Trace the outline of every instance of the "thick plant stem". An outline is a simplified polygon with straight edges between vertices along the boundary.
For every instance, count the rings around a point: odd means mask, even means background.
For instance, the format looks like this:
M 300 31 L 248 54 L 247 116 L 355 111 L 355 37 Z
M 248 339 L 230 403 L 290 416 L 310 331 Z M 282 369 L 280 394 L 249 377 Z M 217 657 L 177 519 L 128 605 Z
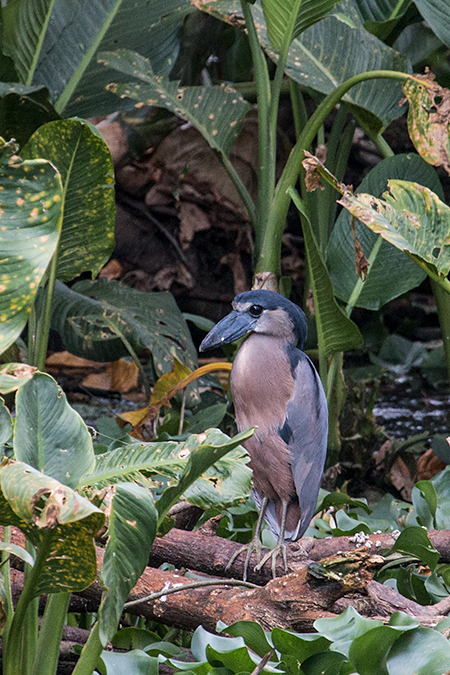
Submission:
M 99 636 L 99 621 L 97 621 L 92 629 L 88 640 L 84 646 L 79 659 L 73 671 L 72 675 L 92 675 L 92 674 L 97 666 L 103 649 Z
M 435 281 L 431 280 L 431 286 L 437 308 L 438 315 L 443 341 L 444 353 L 448 379 L 450 383 L 450 294 L 447 292 L 438 284 Z
M 59 652 L 63 629 L 70 598 L 70 593 L 65 592 L 48 595 L 48 597 L 40 630 L 39 635 L 35 658 L 32 670 L 32 675 L 55 675 L 57 671 Z
M 42 291 L 45 295 L 42 299 L 41 308 L 43 305 L 43 315 L 39 317 L 36 334 L 36 339 L 34 357 L 34 362 L 29 365 L 35 365 L 39 370 L 44 371 L 49 337 L 51 319 L 52 305 L 58 262 L 59 245 L 51 260 L 48 278 L 45 287 Z
M 51 548 L 51 536 L 46 536 L 38 549 L 34 566 L 30 569 L 18 602 L 10 630 L 7 643 L 3 653 L 3 675 L 17 675 L 20 671 L 21 675 L 26 675 L 30 672 L 29 665 L 23 667 L 24 650 L 34 653 L 35 641 L 30 639 L 29 635 L 30 621 L 32 622 L 35 614 L 37 623 L 37 599 L 35 595 L 43 565 Z M 23 642 L 24 636 L 28 638 L 24 646 Z M 35 627 L 31 625 L 33 632 Z
M 270 271 L 280 275 L 280 257 L 281 241 L 290 200 L 290 196 L 287 192 L 288 188 L 294 185 L 298 177 L 303 159 L 303 150 L 309 148 L 322 124 L 335 106 L 352 87 L 364 81 L 375 79 L 396 79 L 404 82 L 411 77 L 408 73 L 381 70 L 368 72 L 356 75 L 339 86 L 322 101 L 308 121 L 301 135 L 291 153 L 275 191 L 275 196 L 270 209 L 262 246 L 255 272 Z
M 273 172 L 271 166 L 272 144 L 275 140 L 270 138 L 270 128 L 268 124 L 270 102 L 271 98 L 270 78 L 265 57 L 259 42 L 250 5 L 246 0 L 242 0 L 241 5 L 247 29 L 253 64 L 254 68 L 258 110 L 258 204 L 255 223 L 255 246 L 257 251 L 262 231 L 262 226 L 267 220 L 271 200 L 274 187 L 274 181 L 271 177 Z

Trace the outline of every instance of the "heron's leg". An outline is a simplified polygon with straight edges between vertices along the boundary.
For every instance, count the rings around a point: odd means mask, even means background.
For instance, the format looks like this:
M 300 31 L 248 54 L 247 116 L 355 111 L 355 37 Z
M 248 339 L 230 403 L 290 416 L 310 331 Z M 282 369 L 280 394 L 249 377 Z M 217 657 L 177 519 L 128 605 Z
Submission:
M 283 560 L 285 573 L 288 573 L 286 546 L 284 542 L 285 536 L 286 520 L 287 514 L 288 502 L 282 501 L 282 514 L 281 519 L 280 532 L 276 546 L 264 556 L 262 560 L 253 568 L 257 571 L 261 570 L 265 563 L 272 557 L 272 577 L 276 579 L 276 559 L 281 552 Z
M 243 581 L 247 581 L 247 575 L 249 563 L 253 551 L 257 552 L 258 562 L 259 562 L 261 555 L 261 545 L 260 534 L 263 521 L 268 502 L 269 501 L 267 497 L 263 497 L 257 522 L 254 535 L 251 542 L 243 546 L 234 553 L 227 564 L 225 569 L 228 570 L 234 561 L 243 551 L 247 551 L 244 567 Z

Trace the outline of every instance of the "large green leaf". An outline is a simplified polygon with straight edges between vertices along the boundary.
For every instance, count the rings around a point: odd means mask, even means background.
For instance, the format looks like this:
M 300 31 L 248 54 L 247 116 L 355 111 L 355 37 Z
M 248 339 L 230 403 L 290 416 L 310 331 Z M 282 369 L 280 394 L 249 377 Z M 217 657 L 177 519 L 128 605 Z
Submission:
M 155 72 L 161 75 L 169 75 L 177 57 L 180 44 L 180 35 L 185 17 L 195 9 L 188 0 L 164 0 L 164 4 L 157 0 L 116 0 L 115 4 L 120 6 L 101 42 L 97 40 L 99 52 L 124 48 L 133 49 L 150 59 Z M 118 109 L 118 102 L 116 97 L 106 90 L 106 85 L 118 76 L 98 63 L 97 54 L 91 59 L 81 79 L 77 82 L 78 68 L 71 80 L 74 84 L 73 93 L 66 87 L 57 105 L 65 107 L 65 114 L 75 114 L 85 117 L 112 112 Z M 58 41 L 60 52 L 66 53 L 65 35 L 61 35 Z M 83 14 L 80 10 L 81 19 L 84 20 Z
M 113 164 L 110 153 L 100 133 L 89 122 L 78 120 L 59 120 L 44 125 L 37 130 L 23 149 L 23 157 L 30 158 L 41 157 L 50 161 L 57 167 L 61 174 L 64 194 L 64 214 L 58 261 L 57 277 L 65 281 L 69 281 L 89 270 L 95 277 L 111 254 L 114 244 L 115 204 Z
M 356 324 L 348 318 L 335 299 L 333 288 L 326 266 L 322 258 L 311 224 L 305 214 L 302 225 L 309 269 L 309 276 L 313 291 L 315 316 L 316 320 L 319 345 L 326 357 L 339 352 L 346 351 L 362 344 L 362 336 Z M 303 209 L 297 192 L 293 190 L 290 192 L 294 202 L 302 213 Z
M 407 256 L 402 251 L 383 240 L 355 305 L 376 311 L 387 302 L 420 284 L 425 277 L 425 273 Z M 365 192 L 380 197 L 386 189 L 388 178 L 416 181 L 432 189 L 439 196 L 443 195 L 437 172 L 416 154 L 406 154 L 384 159 L 372 169 L 359 186 L 356 193 Z M 327 249 L 327 265 L 336 295 L 344 301 L 348 301 L 359 279 L 355 269 L 355 252 L 351 227 L 351 217 L 347 210 L 342 210 L 335 224 Z M 364 255 L 368 258 L 379 236 L 359 221 L 355 222 L 356 239 L 360 242 Z
M 337 86 L 356 74 L 374 70 L 395 70 L 408 72 L 409 68 L 407 60 L 400 54 L 387 46 L 374 36 L 365 30 L 358 13 L 350 2 L 345 0 L 337 6 L 335 15 L 327 17 L 309 28 L 293 41 L 288 56 L 285 71 L 290 77 L 301 84 L 326 94 L 334 90 Z M 372 80 L 353 87 L 344 97 L 344 101 L 370 112 L 378 118 L 384 126 L 401 115 L 404 110 L 398 104 L 402 96 L 401 83 L 391 80 Z M 262 10 L 257 4 L 252 8 L 260 42 L 272 58 L 276 61 L 277 55 L 269 43 Z
M 16 399 L 16 420 L 14 432 L 14 448 L 15 458 L 32 466 L 36 469 L 70 487 L 75 488 L 81 476 L 87 474 L 93 469 L 95 461 L 92 441 L 88 429 L 79 414 L 68 404 L 66 396 L 54 379 L 47 374 L 37 372 L 32 379 L 19 389 Z
M 2 16 L 4 25 L 3 32 L 3 47 L 5 54 L 13 58 L 14 66 L 23 84 L 31 85 L 42 47 L 43 41 L 55 0 L 14 0 L 3 7 Z
M 290 38 L 292 40 L 313 24 L 319 21 L 337 4 L 338 0 L 261 0 L 269 39 L 276 51 L 280 51 L 285 39 L 286 30 L 293 27 Z M 297 16 L 293 17 L 294 11 Z
M 155 476 L 155 488 L 163 475 L 178 482 L 188 470 L 189 457 L 196 453 L 205 453 L 203 446 L 223 444 L 227 442 L 235 449 L 230 451 L 211 466 L 202 469 L 203 476 L 194 478 L 195 482 L 184 490 L 184 499 L 202 508 L 228 505 L 237 500 L 245 498 L 249 494 L 251 483 L 251 471 L 247 465 L 249 455 L 231 439 L 216 430 L 207 430 L 205 434 L 191 435 L 186 442 L 169 441 L 165 442 L 135 443 L 114 449 L 97 456 L 94 469 L 80 479 L 79 486 L 88 486 L 98 489 L 112 483 L 123 481 L 134 481 L 148 486 Z
M 55 294 L 52 309 L 52 328 L 59 333 L 67 350 L 74 354 L 100 361 L 114 361 L 128 354 L 128 350 L 116 332 L 110 327 L 115 323 L 138 355 L 145 350 L 151 351 L 155 372 L 159 375 L 172 370 L 174 356 L 192 369 L 196 368 L 197 356 L 189 331 L 172 295 L 166 292 L 154 293 L 144 293 L 105 279 L 94 281 L 80 281 L 70 289 L 60 282 L 55 285 Z
M 382 40 L 384 40 L 392 31 L 408 9 L 412 2 L 412 0 L 376 0 L 354 0 L 361 15 L 365 28 Z
M 440 39 L 447 47 L 450 47 L 450 17 L 449 8 L 447 0 L 413 0 L 426 22 Z
M 152 498 L 147 489 L 132 483 L 116 485 L 111 507 L 108 531 L 109 539 L 106 547 L 101 570 L 101 580 L 107 590 L 102 599 L 100 610 L 100 640 L 104 646 L 115 634 L 125 601 L 147 564 L 151 548 L 156 534 L 157 514 Z
M 64 591 L 79 591 L 91 584 L 96 579 L 97 567 L 93 535 L 102 527 L 105 515 L 88 501 L 66 486 L 21 462 L 10 461 L 0 467 L 0 522 L 4 525 L 14 525 L 20 528 L 37 549 L 37 557 L 40 561 L 39 574 L 33 589 L 34 596 Z
M 62 223 L 63 194 L 60 174 L 51 163 L 40 159 L 23 162 L 14 154 L 17 149 L 14 143 L 8 144 L 0 138 L 0 321 L 2 326 L 0 334 L 0 353 L 6 350 L 20 334 L 28 319 L 39 284 L 57 246 Z
M 194 435 L 188 438 L 184 452 L 189 453 L 187 464 L 176 485 L 167 488 L 157 503 L 160 523 L 170 508 L 189 487 L 210 467 L 252 435 L 253 429 L 242 432 L 231 439 L 220 431 L 216 429 L 211 429 L 198 436 Z
M 87 116 L 115 111 L 115 98 L 104 89 L 110 75 L 96 63 L 96 53 L 98 49 L 105 50 L 126 46 L 138 50 L 151 59 L 157 71 L 166 74 L 171 70 L 178 52 L 179 44 L 179 33 L 185 16 L 193 10 L 188 0 L 167 0 L 163 3 L 153 0 L 84 0 L 77 2 L 70 0 L 16 0 L 3 9 L 6 35 L 6 49 L 13 59 L 22 82 L 40 84 L 50 89 L 57 111 Z
M 403 633 L 393 645 L 387 658 L 386 667 L 389 675 L 442 675 L 448 671 L 450 664 L 450 643 L 442 634 L 429 628 L 420 627 L 415 630 Z
M 124 98 L 129 98 L 148 105 L 164 107 L 191 123 L 204 137 L 212 148 L 226 155 L 229 151 L 241 128 L 244 116 L 251 106 L 229 85 L 202 87 L 181 87 L 180 83 L 155 75 L 149 60 L 137 53 L 126 50 L 119 50 L 114 52 L 104 52 L 99 55 L 103 64 L 146 83 L 109 84 L 109 90 Z
M 361 193 L 355 196 L 348 194 L 344 195 L 339 202 L 357 218 L 363 221 L 372 231 L 381 236 L 399 249 L 408 253 L 419 262 L 423 262 L 430 270 L 444 278 L 450 270 L 450 208 L 443 202 L 430 189 L 409 181 L 388 180 L 389 192 L 383 193 L 383 199 L 379 199 L 367 194 Z
M 378 626 L 366 632 L 353 640 L 349 651 L 350 662 L 354 665 L 360 675 L 388 675 L 388 671 L 386 668 L 386 658 L 392 646 L 402 633 L 417 628 L 418 622 L 412 620 L 411 623 L 397 626 L 393 625 Z

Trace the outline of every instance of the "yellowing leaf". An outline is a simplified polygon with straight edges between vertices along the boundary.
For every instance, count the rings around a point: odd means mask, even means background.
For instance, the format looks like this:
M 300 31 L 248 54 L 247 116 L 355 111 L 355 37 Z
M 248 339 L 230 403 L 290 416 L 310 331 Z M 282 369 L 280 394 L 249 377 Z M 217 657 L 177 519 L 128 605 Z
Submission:
M 442 166 L 450 175 L 450 90 L 440 87 L 434 80 L 434 76 L 431 72 L 424 75 L 418 75 L 406 81 L 403 88 L 404 93 L 410 104 L 408 114 L 408 128 L 411 139 L 417 151 L 426 162 L 435 166 Z

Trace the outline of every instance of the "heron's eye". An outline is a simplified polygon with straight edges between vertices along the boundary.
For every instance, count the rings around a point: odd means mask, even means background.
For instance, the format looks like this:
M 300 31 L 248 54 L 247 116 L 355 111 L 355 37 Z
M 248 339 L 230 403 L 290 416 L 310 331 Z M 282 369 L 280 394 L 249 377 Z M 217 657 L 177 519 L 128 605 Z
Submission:
M 263 309 L 264 308 L 259 305 L 252 305 L 249 310 L 250 315 L 255 318 L 256 318 L 262 315 Z

